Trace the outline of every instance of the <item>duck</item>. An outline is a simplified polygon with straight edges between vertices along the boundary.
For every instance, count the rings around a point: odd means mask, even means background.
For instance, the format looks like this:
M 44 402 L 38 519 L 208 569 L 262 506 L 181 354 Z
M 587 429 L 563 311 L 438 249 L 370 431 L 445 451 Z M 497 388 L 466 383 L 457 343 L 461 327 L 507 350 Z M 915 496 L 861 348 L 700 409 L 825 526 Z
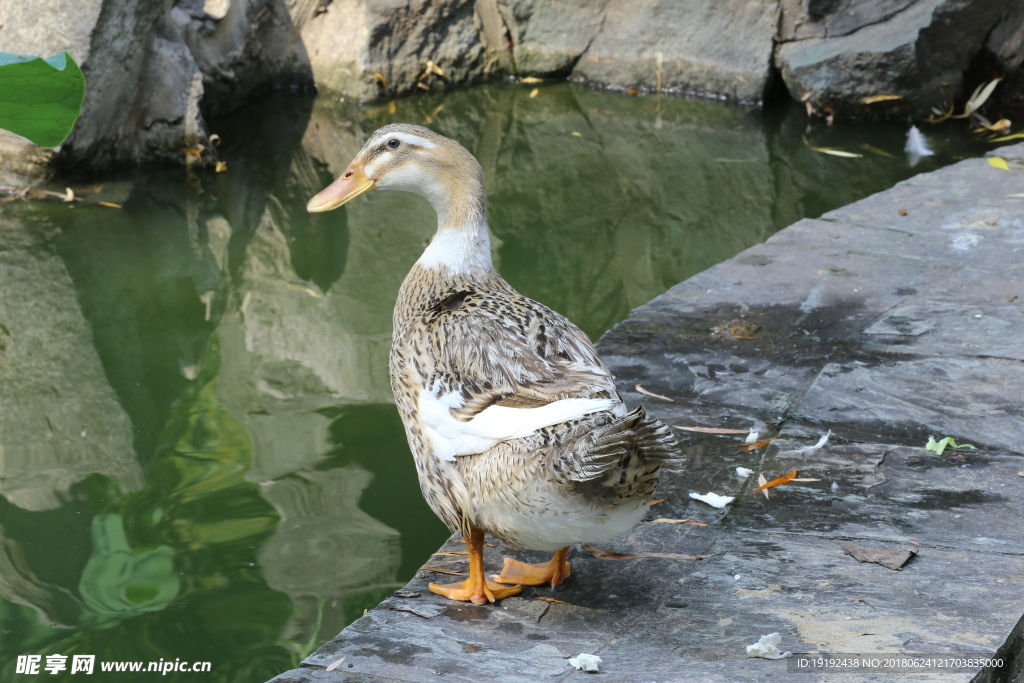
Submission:
M 647 514 L 662 472 L 680 470 L 681 458 L 672 432 L 640 406 L 628 411 L 609 372 L 587 335 L 564 316 L 516 291 L 493 268 L 482 167 L 460 143 L 415 124 L 390 124 L 374 131 L 341 176 L 307 202 L 308 212 L 330 211 L 373 189 L 406 191 L 425 197 L 437 214 L 438 230 L 401 285 L 394 310 L 389 370 L 394 397 L 405 429 L 423 495 L 433 512 L 455 533 L 462 533 L 469 556 L 468 579 L 450 584 L 429 584 L 430 591 L 450 599 L 481 605 L 518 594 L 523 586 L 560 585 L 572 573 L 567 551 L 577 543 L 602 543 L 626 533 Z M 483 555 L 486 533 L 512 548 L 553 552 L 549 562 L 534 564 L 506 557 L 500 575 L 485 576 Z

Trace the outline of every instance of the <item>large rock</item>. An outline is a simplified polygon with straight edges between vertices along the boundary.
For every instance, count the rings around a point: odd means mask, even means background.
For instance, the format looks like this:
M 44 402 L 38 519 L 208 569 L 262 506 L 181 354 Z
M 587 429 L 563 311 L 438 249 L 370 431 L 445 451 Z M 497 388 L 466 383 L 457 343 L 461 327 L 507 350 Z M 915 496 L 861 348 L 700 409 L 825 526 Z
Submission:
M 474 16 L 474 0 L 411 0 L 407 2 L 392 0 L 342 0 L 316 3 L 296 1 L 289 4 L 292 20 L 298 29 L 317 86 L 361 101 L 412 92 L 417 90 L 443 88 L 479 80 L 490 72 L 483 58 L 484 48 Z M 428 59 L 440 70 L 427 71 Z
M 643 0 L 636 2 L 619 0 L 609 2 L 604 11 L 602 27 L 572 73 L 574 77 L 596 84 L 652 90 L 660 88 L 671 92 L 720 96 L 743 102 L 761 102 L 767 87 L 771 71 L 771 56 L 778 20 L 778 3 L 773 1 L 751 2 L 744 0 L 694 0 L 684 3 L 668 0 Z
M 964 72 L 1009 4 L 1009 0 L 883 0 L 867 3 L 855 3 L 850 0 L 808 0 L 799 6 L 787 1 L 782 38 L 785 42 L 777 50 L 776 63 L 793 99 L 810 98 L 812 102 L 842 114 L 865 113 L 867 105 L 860 103 L 863 98 L 879 95 L 897 95 L 903 100 L 882 105 L 888 111 L 910 111 L 919 115 L 960 94 L 964 88 Z

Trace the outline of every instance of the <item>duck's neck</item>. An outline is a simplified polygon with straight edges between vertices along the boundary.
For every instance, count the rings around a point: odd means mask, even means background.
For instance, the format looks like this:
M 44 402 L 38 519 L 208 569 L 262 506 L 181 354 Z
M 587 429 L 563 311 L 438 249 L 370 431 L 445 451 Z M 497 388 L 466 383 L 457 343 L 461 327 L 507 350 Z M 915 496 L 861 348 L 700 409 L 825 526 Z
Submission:
M 486 219 L 485 191 L 481 180 L 462 187 L 448 189 L 427 197 L 438 215 L 438 229 L 431 242 L 417 262 L 423 268 L 445 270 L 450 274 L 467 277 L 486 276 L 492 272 L 492 265 L 489 234 Z

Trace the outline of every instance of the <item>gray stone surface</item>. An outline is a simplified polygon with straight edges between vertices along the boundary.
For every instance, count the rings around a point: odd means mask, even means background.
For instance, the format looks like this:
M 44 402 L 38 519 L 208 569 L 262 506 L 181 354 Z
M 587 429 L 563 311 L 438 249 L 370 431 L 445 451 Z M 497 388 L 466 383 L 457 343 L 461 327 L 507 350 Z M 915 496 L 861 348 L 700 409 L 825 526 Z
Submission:
M 790 10 L 776 55 L 776 63 L 792 97 L 798 100 L 806 96 L 814 103 L 828 107 L 844 115 L 869 111 L 859 100 L 876 95 L 899 95 L 904 100 L 873 106 L 872 111 L 909 111 L 928 114 L 930 109 L 959 94 L 964 85 L 964 74 L 972 57 L 980 51 L 993 28 L 1002 17 L 1011 0 L 883 0 L 865 2 L 842 0 L 838 2 L 807 2 L 798 7 L 791 1 L 786 8 Z
M 620 552 L 707 555 L 702 561 L 661 557 L 607 562 L 573 548 L 573 575 L 562 588 L 526 589 L 520 596 L 480 607 L 449 602 L 426 591 L 426 582 L 456 578 L 421 570 L 407 587 L 420 596 L 389 598 L 276 681 L 522 681 L 583 679 L 566 661 L 582 651 L 602 656 L 601 681 L 687 681 L 790 680 L 789 662 L 746 658 L 745 646 L 774 631 L 782 635 L 782 648 L 796 653 L 929 654 L 1002 654 L 1019 676 L 1024 608 L 1024 513 L 1024 464 L 1021 335 L 1024 330 L 1020 206 L 1005 196 L 1024 180 L 1024 165 L 1013 161 L 1009 173 L 973 159 L 915 179 L 813 221 L 802 221 L 735 258 L 701 273 L 640 308 L 601 341 L 601 350 L 629 403 L 642 400 L 668 424 L 745 428 L 781 438 L 759 451 L 741 452 L 740 437 L 677 432 L 689 459 L 686 473 L 666 480 L 650 518 L 694 519 L 708 526 L 644 523 L 606 547 Z M 852 559 L 841 548 L 847 544 L 917 553 L 899 572 Z M 755 477 L 737 477 L 737 465 L 773 478 L 795 468 L 805 478 L 755 494 Z M 846 672 L 841 680 L 935 680 L 937 672 Z M 1016 680 L 1007 672 L 972 670 L 941 674 L 944 681 Z M 929 434 L 975 444 L 979 449 L 930 453 L 923 448 Z M 699 491 L 737 496 L 734 503 L 718 511 L 687 496 Z M 507 548 L 486 548 L 486 566 L 496 569 Z M 829 429 L 832 440 L 818 451 L 801 451 Z M 672 403 L 641 396 L 635 384 L 672 398 Z M 728 333 L 737 322 L 761 325 L 738 336 Z M 998 151 L 1007 159 L 1020 159 L 1024 145 Z M 799 680 L 840 680 L 832 673 L 810 673 Z

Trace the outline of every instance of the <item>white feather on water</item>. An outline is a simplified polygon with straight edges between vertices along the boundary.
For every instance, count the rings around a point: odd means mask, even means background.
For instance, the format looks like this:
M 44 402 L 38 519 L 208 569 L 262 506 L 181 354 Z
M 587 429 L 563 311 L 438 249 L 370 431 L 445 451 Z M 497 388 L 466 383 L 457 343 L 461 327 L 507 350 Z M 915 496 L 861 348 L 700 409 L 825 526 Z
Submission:
M 920 131 L 916 126 L 912 126 L 908 133 L 905 151 L 907 153 L 909 162 L 912 167 L 922 158 L 933 155 L 934 151 L 929 147 L 926 140 Z

